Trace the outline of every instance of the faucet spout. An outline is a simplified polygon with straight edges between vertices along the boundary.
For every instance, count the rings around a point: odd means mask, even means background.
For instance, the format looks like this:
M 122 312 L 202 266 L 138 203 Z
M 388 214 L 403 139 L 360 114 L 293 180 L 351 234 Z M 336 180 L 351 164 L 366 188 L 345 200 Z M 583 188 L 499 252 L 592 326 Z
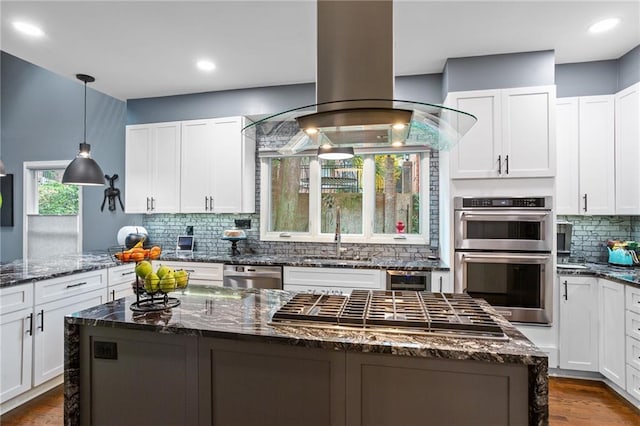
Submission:
M 336 257 L 340 257 L 341 255 L 341 233 L 340 212 L 340 208 L 338 205 L 336 208 L 336 226 L 334 240 L 336 243 Z

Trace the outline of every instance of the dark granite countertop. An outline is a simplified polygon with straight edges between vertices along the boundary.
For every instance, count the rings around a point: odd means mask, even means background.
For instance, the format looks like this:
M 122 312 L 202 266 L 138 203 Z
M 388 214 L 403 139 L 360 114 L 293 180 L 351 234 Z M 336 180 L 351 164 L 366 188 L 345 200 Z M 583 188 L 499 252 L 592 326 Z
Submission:
M 559 263 L 558 265 L 557 272 L 562 275 L 595 276 L 626 284 L 634 285 L 640 287 L 640 268 L 631 266 L 617 266 L 609 264 L 592 263 L 576 264 L 571 264 L 566 268 L 562 267 L 563 264 Z
M 116 328 L 146 330 L 151 332 L 183 334 L 232 339 L 266 341 L 290 345 L 363 352 L 369 352 L 433 358 L 468 359 L 498 363 L 536 364 L 547 360 L 546 355 L 491 307 L 482 300 L 483 307 L 500 325 L 509 339 L 498 340 L 469 337 L 454 337 L 424 334 L 403 334 L 365 330 L 354 328 L 326 329 L 311 327 L 271 324 L 271 316 L 293 296 L 291 291 L 258 289 L 238 290 L 225 288 L 193 286 L 181 292 L 172 293 L 182 302 L 178 307 L 161 312 L 141 313 L 134 312 L 129 308 L 136 299 L 134 295 L 67 316 L 66 321 L 72 324 L 102 326 Z
M 412 270 L 449 270 L 440 260 L 419 259 L 410 261 L 384 257 L 368 259 L 358 259 L 322 257 L 311 255 L 272 256 L 260 255 L 243 255 L 237 256 L 210 254 L 206 252 L 197 252 L 187 255 L 169 251 L 163 253 L 159 261 L 207 262 L 212 263 L 289 266 L 356 268 Z M 77 255 L 64 255 L 53 258 L 32 261 L 18 260 L 8 263 L 0 264 L 0 288 L 73 274 L 111 267 L 119 265 L 107 252 L 94 252 Z

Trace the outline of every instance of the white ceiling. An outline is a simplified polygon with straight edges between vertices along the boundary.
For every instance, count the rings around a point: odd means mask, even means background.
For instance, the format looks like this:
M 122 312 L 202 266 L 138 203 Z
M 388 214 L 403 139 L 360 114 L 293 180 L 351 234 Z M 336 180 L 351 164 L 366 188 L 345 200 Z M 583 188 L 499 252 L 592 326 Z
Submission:
M 122 100 L 129 99 L 315 81 L 315 1 L 128 1 L 4 1 L 0 3 L 2 50 L 71 79 L 78 73 L 87 73 L 97 78 L 91 87 Z M 397 75 L 440 73 L 447 58 L 554 49 L 557 63 L 568 63 L 616 59 L 640 43 L 640 1 L 458 1 L 396 0 L 394 5 L 395 65 Z M 592 35 L 587 33 L 587 26 L 600 19 L 611 16 L 622 18 L 622 24 L 608 34 Z M 46 35 L 36 40 L 15 32 L 11 24 L 16 18 L 38 24 Z M 207 75 L 193 66 L 198 58 L 210 58 L 218 68 Z

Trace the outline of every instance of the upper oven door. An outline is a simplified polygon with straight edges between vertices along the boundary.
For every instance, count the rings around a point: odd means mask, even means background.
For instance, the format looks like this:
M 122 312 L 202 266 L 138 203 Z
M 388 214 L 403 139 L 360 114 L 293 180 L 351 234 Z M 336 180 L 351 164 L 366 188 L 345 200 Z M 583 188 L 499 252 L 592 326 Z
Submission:
M 491 209 L 493 210 L 456 210 L 454 221 L 454 242 L 456 250 L 463 249 L 531 251 L 551 252 L 553 243 L 554 233 L 552 227 L 552 216 L 550 211 L 502 210 Z

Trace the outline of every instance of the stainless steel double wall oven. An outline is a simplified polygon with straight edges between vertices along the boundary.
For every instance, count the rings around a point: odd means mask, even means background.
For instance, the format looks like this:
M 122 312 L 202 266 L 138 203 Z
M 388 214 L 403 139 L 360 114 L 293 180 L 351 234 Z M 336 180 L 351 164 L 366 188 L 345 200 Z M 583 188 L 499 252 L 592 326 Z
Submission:
M 465 292 L 476 298 L 483 298 L 511 321 L 518 322 L 548 324 L 552 322 L 553 280 L 553 240 L 556 234 L 553 226 L 552 197 L 504 197 L 478 198 L 456 197 L 454 201 L 454 232 L 455 268 L 454 283 L 456 292 Z

